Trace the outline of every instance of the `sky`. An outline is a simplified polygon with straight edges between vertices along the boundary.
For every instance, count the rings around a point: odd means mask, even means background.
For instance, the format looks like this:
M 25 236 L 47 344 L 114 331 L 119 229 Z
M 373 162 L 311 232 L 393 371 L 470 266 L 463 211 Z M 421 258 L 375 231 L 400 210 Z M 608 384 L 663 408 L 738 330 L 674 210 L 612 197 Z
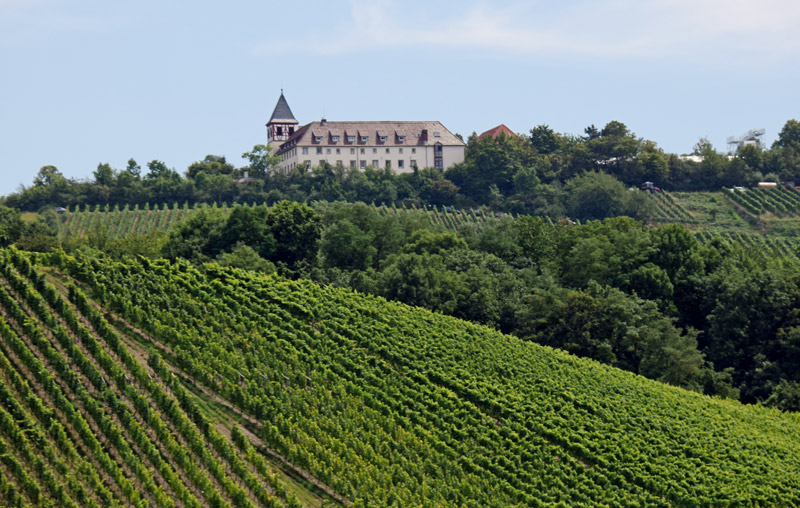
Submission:
M 41 166 L 54 165 L 68 178 L 89 179 L 100 162 L 121 170 L 132 157 L 143 167 L 154 158 L 183 173 L 190 164 L 210 154 L 221 155 L 238 167 L 246 163 L 241 154 L 266 141 L 265 125 L 282 90 L 300 124 L 326 117 L 331 120 L 436 120 L 466 137 L 503 123 L 520 134 L 545 123 L 556 131 L 580 136 L 591 123 L 600 128 L 613 119 L 625 123 L 636 136 L 652 140 L 669 153 L 689 153 L 702 136 L 721 151 L 727 150 L 726 138 L 757 128 L 766 128 L 765 141 L 772 144 L 787 119 L 800 119 L 800 5 L 796 0 L 673 0 L 459 1 L 375 0 L 281 2 L 240 0 L 179 2 L 172 0 L 0 0 L 0 196 L 30 185 Z

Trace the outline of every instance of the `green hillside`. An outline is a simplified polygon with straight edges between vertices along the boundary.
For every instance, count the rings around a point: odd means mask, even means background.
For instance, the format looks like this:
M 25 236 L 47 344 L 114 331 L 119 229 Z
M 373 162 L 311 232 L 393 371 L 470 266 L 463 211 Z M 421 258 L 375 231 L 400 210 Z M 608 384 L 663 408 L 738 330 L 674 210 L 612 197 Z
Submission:
M 800 420 L 794 415 L 690 393 L 448 317 L 348 291 L 208 265 L 202 273 L 189 264 L 145 261 L 127 264 L 55 254 L 30 259 L 14 250 L 3 251 L 0 267 L 0 353 L 0 504 L 24 506 L 280 506 L 297 504 L 313 506 L 800 506 Z

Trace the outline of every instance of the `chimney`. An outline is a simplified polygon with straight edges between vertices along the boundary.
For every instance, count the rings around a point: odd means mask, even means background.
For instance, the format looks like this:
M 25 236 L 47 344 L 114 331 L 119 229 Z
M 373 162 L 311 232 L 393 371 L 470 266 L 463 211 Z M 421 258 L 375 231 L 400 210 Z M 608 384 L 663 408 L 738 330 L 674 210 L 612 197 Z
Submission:
M 327 121 L 326 118 L 323 117 L 321 120 L 320 124 L 323 126 L 327 125 Z

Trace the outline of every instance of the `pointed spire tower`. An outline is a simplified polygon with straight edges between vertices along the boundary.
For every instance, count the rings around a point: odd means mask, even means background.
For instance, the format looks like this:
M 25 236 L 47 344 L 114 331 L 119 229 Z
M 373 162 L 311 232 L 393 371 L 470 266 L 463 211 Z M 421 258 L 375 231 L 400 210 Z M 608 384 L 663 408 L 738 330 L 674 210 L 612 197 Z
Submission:
M 295 118 L 283 94 L 283 89 L 281 89 L 281 94 L 275 107 L 271 117 L 266 125 L 267 129 L 268 145 L 275 148 L 286 141 L 295 132 L 298 122 Z

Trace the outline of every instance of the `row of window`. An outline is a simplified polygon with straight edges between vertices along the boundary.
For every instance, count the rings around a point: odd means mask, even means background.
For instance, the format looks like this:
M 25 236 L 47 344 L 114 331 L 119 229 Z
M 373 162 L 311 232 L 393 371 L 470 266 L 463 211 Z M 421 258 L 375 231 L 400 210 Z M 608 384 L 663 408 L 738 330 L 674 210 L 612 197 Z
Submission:
M 369 140 L 369 135 L 358 135 L 359 143 L 367 143 Z M 377 135 L 376 140 L 381 143 L 387 143 L 387 135 Z M 321 143 L 324 136 L 315 134 L 313 137 L 313 143 Z M 405 135 L 396 135 L 396 143 L 405 143 L 406 137 Z M 331 134 L 330 137 L 332 143 L 338 143 L 340 140 L 340 135 Z M 346 138 L 347 143 L 354 143 L 356 138 L 354 135 L 347 135 Z M 434 132 L 434 137 L 439 137 L 441 136 L 440 132 Z M 416 134 L 417 137 L 420 137 L 420 134 Z
M 397 169 L 402 169 L 406 168 L 404 160 L 397 160 Z M 365 169 L 367 165 L 367 161 L 365 160 L 358 161 L 360 169 Z M 349 160 L 349 167 L 353 169 L 357 167 L 357 160 Z M 388 170 L 392 168 L 392 160 L 385 160 L 385 166 Z M 376 168 L 379 167 L 380 161 L 378 160 L 372 160 L 372 166 Z M 410 161 L 410 167 L 416 167 L 418 162 L 412 158 Z M 308 168 L 312 166 L 312 160 L 305 160 L 304 163 Z M 337 160 L 336 165 L 343 165 L 343 160 Z
M 302 147 L 302 155 L 309 155 L 309 147 Z M 316 154 L 323 154 L 323 147 L 316 147 Z M 326 148 L 325 151 L 326 154 L 332 154 L 332 148 Z M 397 153 L 401 154 L 405 153 L 403 148 L 398 148 Z M 341 154 L 341 148 L 335 148 L 335 154 Z M 356 154 L 356 148 L 350 148 L 350 154 Z M 366 154 L 366 148 L 360 148 L 360 154 Z M 391 148 L 385 148 L 385 154 L 391 154 Z M 378 149 L 376 148 L 372 148 L 372 153 L 377 155 Z M 416 148 L 411 148 L 411 153 L 416 155 Z

